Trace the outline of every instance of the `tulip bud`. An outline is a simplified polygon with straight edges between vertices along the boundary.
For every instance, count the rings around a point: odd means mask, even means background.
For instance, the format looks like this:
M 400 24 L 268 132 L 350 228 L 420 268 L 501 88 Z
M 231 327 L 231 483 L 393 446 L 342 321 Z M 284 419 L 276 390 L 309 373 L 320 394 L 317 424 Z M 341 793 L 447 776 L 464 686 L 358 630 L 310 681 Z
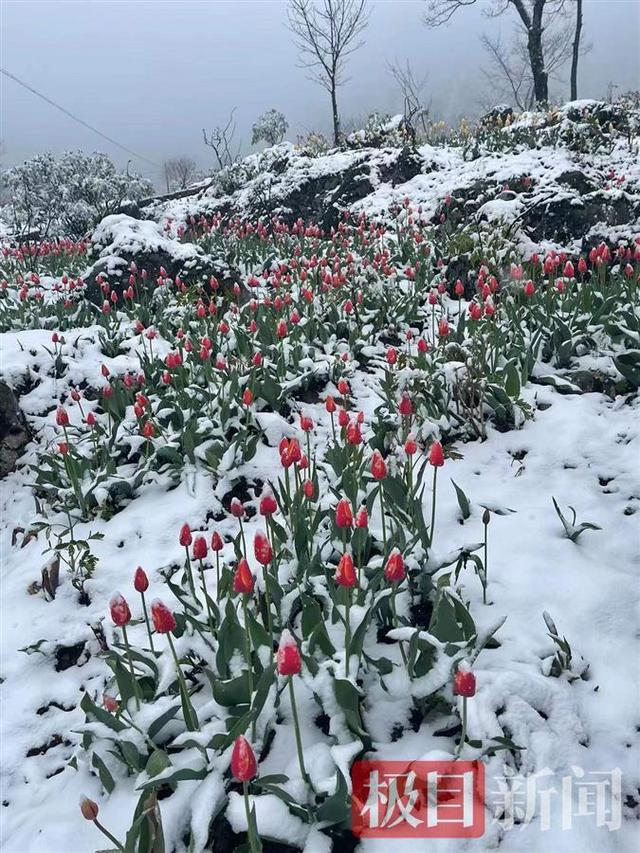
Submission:
M 344 553 L 341 558 L 336 569 L 335 580 L 338 585 L 349 588 L 355 587 L 356 581 L 356 575 L 352 556 L 348 553 Z
M 234 574 L 233 584 L 233 588 L 236 593 L 245 594 L 250 594 L 253 592 L 255 580 L 248 563 L 246 559 L 242 558 L 239 563 Z
M 189 525 L 186 522 L 182 527 L 180 531 L 179 540 L 180 545 L 184 547 L 188 547 L 192 541 L 192 536 Z
M 336 408 L 336 404 L 334 398 L 329 395 L 325 401 L 325 406 L 327 413 L 331 413 L 335 412 Z
M 69 417 L 67 411 L 61 407 L 57 409 L 56 416 L 56 424 L 59 426 L 65 427 L 69 425 Z
M 396 547 L 391 553 L 385 566 L 384 573 L 387 580 L 391 582 L 399 582 L 403 580 L 405 576 L 405 568 L 403 558 L 399 550 Z
M 250 406 L 253 401 L 253 393 L 250 388 L 246 387 L 244 390 L 242 399 L 245 406 Z
M 407 394 L 403 394 L 400 401 L 398 408 L 400 415 L 405 416 L 410 416 L 413 412 L 413 408 L 411 400 Z
M 89 821 L 94 821 L 97 819 L 99 812 L 99 808 L 96 802 L 84 796 L 82 796 L 79 803 L 82 816 Z
M 442 446 L 439 441 L 435 441 L 432 445 L 429 451 L 428 458 L 429 463 L 434 467 L 440 467 L 444 465 L 444 455 Z
M 269 492 L 264 492 L 261 498 L 259 506 L 259 513 L 264 516 L 269 516 L 275 513 L 278 507 L 274 496 Z
M 482 516 L 482 521 L 483 525 L 487 526 L 489 524 L 491 517 L 489 509 L 485 509 Z
M 239 499 L 234 497 L 231 501 L 229 507 L 231 514 L 237 518 L 242 518 L 245 514 L 245 510 L 243 505 Z
M 301 673 L 301 658 L 299 650 L 294 638 L 288 629 L 283 629 L 276 657 L 278 674 L 287 676 Z
M 119 707 L 119 704 L 116 698 L 108 694 L 103 694 L 103 705 L 106 710 L 111 713 L 116 713 Z
M 307 479 L 303 484 L 303 492 L 306 498 L 310 500 L 313 499 L 315 491 L 314 489 L 314 485 L 312 480 Z
M 175 629 L 177 624 L 174 615 L 164 603 L 157 599 L 151 603 L 151 614 L 154 627 L 157 633 L 169 633 Z
M 109 603 L 111 619 L 117 627 L 125 626 L 131 619 L 131 613 L 128 605 L 121 593 L 115 592 L 112 596 Z
M 375 480 L 382 481 L 387 475 L 387 466 L 379 450 L 375 450 L 371 459 L 371 473 Z
M 203 536 L 197 536 L 194 541 L 193 546 L 193 555 L 195 559 L 201 560 L 206 558 L 208 551 L 206 540 Z
M 140 566 L 136 570 L 134 577 L 134 587 L 137 592 L 142 593 L 146 591 L 149 585 L 148 578 L 144 570 Z
M 265 534 L 261 532 L 256 532 L 254 539 L 254 553 L 257 561 L 264 566 L 268 565 L 273 560 L 273 552 L 270 544 Z
M 343 498 L 338 503 L 336 510 L 336 525 L 340 528 L 350 528 L 353 524 L 353 517 L 351 505 L 347 498 Z
M 366 507 L 363 507 L 359 509 L 356 515 L 355 522 L 355 528 L 365 529 L 368 527 L 369 519 L 368 513 Z
M 224 545 L 223 541 L 218 533 L 214 531 L 211 538 L 211 547 L 214 552 L 218 552 L 223 550 Z
M 458 669 L 454 677 L 454 693 L 464 697 L 473 697 L 476 692 L 476 682 L 475 675 L 470 671 Z
M 243 782 L 247 782 L 254 778 L 257 774 L 257 762 L 252 748 L 250 744 L 244 736 L 240 735 L 236 739 L 234 743 L 231 760 L 231 771 L 234 778 L 238 781 Z

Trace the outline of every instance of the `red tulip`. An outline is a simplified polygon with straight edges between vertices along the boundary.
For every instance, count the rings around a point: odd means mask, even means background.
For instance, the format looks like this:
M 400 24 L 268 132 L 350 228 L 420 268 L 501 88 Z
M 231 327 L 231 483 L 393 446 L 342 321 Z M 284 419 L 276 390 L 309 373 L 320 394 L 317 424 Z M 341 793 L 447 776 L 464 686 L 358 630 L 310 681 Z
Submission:
M 454 693 L 464 697 L 473 697 L 476 692 L 476 682 L 475 675 L 470 671 L 459 670 L 455 673 L 454 680 Z
M 394 549 L 391 553 L 385 566 L 384 573 L 386 578 L 391 582 L 399 582 L 403 580 L 405 576 L 405 567 L 403 557 L 398 549 Z
M 269 516 L 273 514 L 277 511 L 278 506 L 274 496 L 269 492 L 264 492 L 260 501 L 259 508 L 260 514 L 264 516 Z
M 358 511 L 355 518 L 355 527 L 357 528 L 364 529 L 368 528 L 369 518 L 368 513 L 366 507 L 361 507 Z
M 213 551 L 218 552 L 223 550 L 224 545 L 223 541 L 218 533 L 214 532 L 211 538 L 211 547 Z
M 406 454 L 409 456 L 411 456 L 415 454 L 417 450 L 417 444 L 415 439 L 413 435 L 409 435 L 405 443 L 404 449 Z
M 161 633 L 168 633 L 172 631 L 176 628 L 176 620 L 171 610 L 160 600 L 156 599 L 151 603 L 151 611 L 152 619 L 156 632 Z
M 331 413 L 335 412 L 336 408 L 336 404 L 334 398 L 329 395 L 325 401 L 325 406 L 327 413 Z
M 89 821 L 94 821 L 97 819 L 99 812 L 99 808 L 96 802 L 84 796 L 80 797 L 80 809 L 83 817 Z
M 256 532 L 254 539 L 254 553 L 257 561 L 264 566 L 268 565 L 273 560 L 273 552 L 270 544 L 265 534 L 261 532 Z
M 413 412 L 413 408 L 411 400 L 407 394 L 403 394 L 400 401 L 398 408 L 400 415 L 405 416 L 410 416 Z
M 237 518 L 242 518 L 245 514 L 245 510 L 243 505 L 239 499 L 234 497 L 231 501 L 229 509 L 232 515 Z
M 386 359 L 389 365 L 394 365 L 397 360 L 397 350 L 393 347 L 389 347 L 386 354 Z
M 231 760 L 231 771 L 234 778 L 238 781 L 243 782 L 247 782 L 254 778 L 257 774 L 257 763 L 255 755 L 251 746 L 244 736 L 240 735 L 235 739 Z
M 307 415 L 301 414 L 300 417 L 300 426 L 303 431 L 308 432 L 312 431 L 314 428 L 314 423 L 312 419 Z
M 61 407 L 58 407 L 56 414 L 56 422 L 58 426 L 65 427 L 69 425 L 69 417 L 67 411 Z
M 534 294 L 535 290 L 534 284 L 532 280 L 528 280 L 525 284 L 523 290 L 525 296 L 530 297 Z
M 193 553 L 194 559 L 198 559 L 201 560 L 206 558 L 208 551 L 206 539 L 202 536 L 197 536 L 194 541 L 193 546 Z
M 186 522 L 182 527 L 180 531 L 179 540 L 180 545 L 184 547 L 188 547 L 192 541 L 192 537 L 189 525 Z
M 137 592 L 142 593 L 146 591 L 149 585 L 148 578 L 144 570 L 140 566 L 136 570 L 134 577 L 134 587 Z
M 440 467 L 444 465 L 444 455 L 442 446 L 439 441 L 435 441 L 431 447 L 428 456 L 429 463 L 434 467 Z
M 344 553 L 341 558 L 336 569 L 335 580 L 338 585 L 349 588 L 355 587 L 356 581 L 356 575 L 353 560 L 349 553 Z
M 336 525 L 340 528 L 350 528 L 353 524 L 353 517 L 351 505 L 347 498 L 343 498 L 338 503 L 336 509 Z
M 60 454 L 64 456 L 68 454 L 69 450 L 69 446 L 67 442 L 59 442 L 58 445 L 58 449 L 60 453 Z
M 244 390 L 242 399 L 245 406 L 250 406 L 253 401 L 253 393 L 250 388 L 246 387 Z
M 347 427 L 346 436 L 347 442 L 351 445 L 359 445 L 362 441 L 362 437 L 361 433 L 360 426 L 357 420 L 353 420 L 349 422 Z
M 131 613 L 128 605 L 124 597 L 116 591 L 112 596 L 109 603 L 111 618 L 115 625 L 120 627 L 128 624 L 131 619 Z
M 379 450 L 375 450 L 371 459 L 371 473 L 375 480 L 381 481 L 386 477 L 388 472 L 386 463 Z
M 310 500 L 313 499 L 315 491 L 313 481 L 307 479 L 303 484 L 303 492 L 306 498 Z
M 114 697 L 108 694 L 103 694 L 103 705 L 108 712 L 113 713 L 117 712 L 119 705 L 118 700 Z
M 255 580 L 248 563 L 246 559 L 242 558 L 239 563 L 234 574 L 233 586 L 235 593 L 250 594 L 253 592 Z
M 283 629 L 280 642 L 276 657 L 278 673 L 285 676 L 297 674 L 301 673 L 301 656 L 297 645 L 291 633 L 287 629 Z

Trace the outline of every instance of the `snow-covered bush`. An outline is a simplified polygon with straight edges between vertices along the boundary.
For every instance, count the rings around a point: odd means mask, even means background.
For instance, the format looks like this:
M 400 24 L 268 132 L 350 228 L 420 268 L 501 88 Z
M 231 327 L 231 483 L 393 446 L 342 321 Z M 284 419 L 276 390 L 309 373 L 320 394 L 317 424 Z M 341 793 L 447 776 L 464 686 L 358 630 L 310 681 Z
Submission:
M 297 138 L 296 147 L 299 152 L 305 156 L 315 157 L 320 156 L 326 153 L 330 150 L 331 144 L 325 135 L 318 132 L 312 131 L 305 136 L 300 136 Z
M 365 125 L 361 130 L 355 131 L 347 136 L 345 143 L 347 148 L 392 147 L 404 147 L 410 139 L 411 135 L 402 115 L 391 116 L 375 112 L 370 114 Z
M 81 152 L 67 152 L 58 159 L 51 153 L 41 154 L 7 171 L 3 177 L 10 199 L 3 211 L 3 217 L 9 224 L 17 238 L 36 233 L 41 239 L 54 236 L 82 237 L 105 216 L 115 212 L 127 201 L 132 202 L 151 194 L 152 186 L 147 180 L 135 173 L 119 173 L 111 159 L 106 155 L 98 153 L 87 155 Z
M 269 146 L 275 145 L 281 142 L 284 138 L 289 126 L 287 121 L 283 113 L 273 108 L 266 111 L 257 119 L 252 128 L 252 135 L 251 144 L 255 145 L 263 141 Z

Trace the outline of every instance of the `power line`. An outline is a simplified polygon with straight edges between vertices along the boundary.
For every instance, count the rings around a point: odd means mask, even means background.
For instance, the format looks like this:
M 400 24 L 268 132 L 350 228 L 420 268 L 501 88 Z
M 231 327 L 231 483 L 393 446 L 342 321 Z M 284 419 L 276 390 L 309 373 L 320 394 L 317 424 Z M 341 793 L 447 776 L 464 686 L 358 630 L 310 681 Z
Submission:
M 0 72 L 50 105 L 59 110 L 66 115 L 86 128 L 97 134 L 112 144 L 138 159 L 146 162 L 157 168 L 162 168 L 159 164 L 125 146 L 84 121 L 63 107 L 12 74 L 4 68 L 0 67 Z

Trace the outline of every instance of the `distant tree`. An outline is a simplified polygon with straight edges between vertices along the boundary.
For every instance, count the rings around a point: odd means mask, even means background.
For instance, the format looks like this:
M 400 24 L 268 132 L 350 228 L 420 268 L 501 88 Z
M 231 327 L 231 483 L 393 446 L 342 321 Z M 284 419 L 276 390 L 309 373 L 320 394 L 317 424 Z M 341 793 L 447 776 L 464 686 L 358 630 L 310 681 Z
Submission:
M 368 23 L 369 17 L 366 0 L 322 0 L 317 4 L 311 0 L 289 0 L 289 25 L 300 53 L 300 64 L 310 70 L 310 78 L 321 85 L 329 92 L 331 100 L 334 144 L 338 146 L 340 139 L 340 121 L 337 100 L 337 87 L 345 82 L 343 74 L 346 59 L 364 43 L 360 37 Z
M 169 193 L 172 189 L 183 190 L 196 180 L 197 166 L 194 160 L 185 156 L 168 159 L 164 162 L 163 167 L 167 191 Z
M 424 105 L 423 93 L 427 80 L 426 74 L 421 78 L 417 77 L 408 59 L 404 65 L 397 62 L 388 64 L 388 70 L 395 81 L 401 93 L 403 100 L 403 121 L 405 128 L 411 137 L 415 139 L 416 125 L 420 123 L 423 133 L 426 132 L 429 119 L 430 105 Z
M 35 233 L 43 239 L 53 236 L 83 237 L 105 216 L 118 210 L 126 202 L 136 201 L 152 193 L 152 184 L 138 174 L 120 173 L 107 155 L 97 153 L 90 155 L 79 152 L 67 152 L 57 159 L 50 153 L 42 154 L 6 171 L 4 176 L 10 200 L 3 210 L 16 238 Z
M 236 126 L 234 115 L 236 109 L 234 106 L 225 125 L 218 125 L 207 135 L 205 129 L 203 129 L 204 144 L 211 148 L 214 153 L 218 170 L 221 170 L 230 166 L 237 161 L 240 153 L 241 144 L 236 144 L 235 138 Z
M 257 119 L 252 128 L 252 133 L 251 144 L 255 145 L 263 141 L 269 146 L 275 145 L 281 142 L 284 138 L 289 126 L 287 121 L 283 113 L 273 108 L 266 111 Z
M 536 103 L 546 103 L 549 98 L 548 87 L 549 69 L 545 57 L 544 33 L 549 27 L 550 20 L 556 15 L 563 13 L 566 0 L 492 0 L 486 6 L 485 13 L 490 17 L 498 17 L 511 8 L 516 12 L 525 38 L 525 44 L 533 85 L 533 95 Z M 428 27 L 437 27 L 448 23 L 459 9 L 474 5 L 478 0 L 427 0 L 427 8 L 424 19 Z
M 570 87 L 570 98 L 572 101 L 577 99 L 578 95 L 577 78 L 579 57 L 581 52 L 580 43 L 583 18 L 582 17 L 582 0 L 575 0 L 576 8 L 576 13 L 573 44 L 572 47 L 572 57 Z

